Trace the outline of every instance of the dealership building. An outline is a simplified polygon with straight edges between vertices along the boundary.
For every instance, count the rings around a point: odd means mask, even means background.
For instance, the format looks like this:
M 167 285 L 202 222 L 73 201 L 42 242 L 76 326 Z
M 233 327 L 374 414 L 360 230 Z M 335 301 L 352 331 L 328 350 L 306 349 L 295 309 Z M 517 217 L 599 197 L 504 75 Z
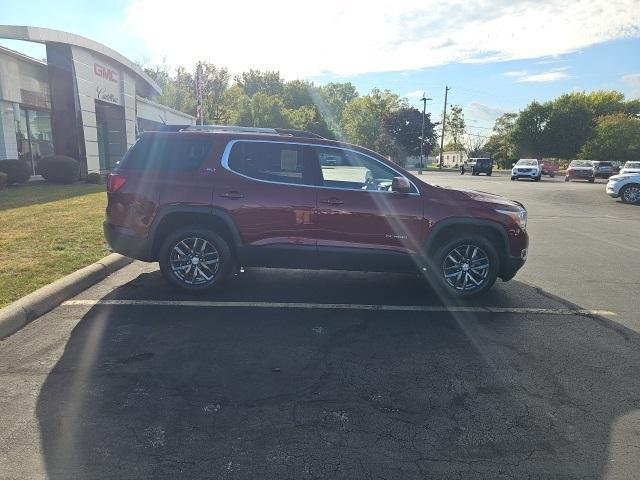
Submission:
M 194 117 L 153 102 L 152 98 L 161 93 L 160 87 L 134 63 L 112 49 L 89 39 L 73 34 L 51 29 L 25 26 L 0 26 L 0 38 L 41 43 L 46 47 L 46 60 L 39 60 L 0 46 L 0 161 L 7 159 L 20 159 L 28 163 L 33 173 L 37 173 L 37 163 L 40 158 L 56 153 L 78 159 L 84 172 L 102 172 L 110 170 L 143 131 L 158 129 L 162 124 L 194 124 Z

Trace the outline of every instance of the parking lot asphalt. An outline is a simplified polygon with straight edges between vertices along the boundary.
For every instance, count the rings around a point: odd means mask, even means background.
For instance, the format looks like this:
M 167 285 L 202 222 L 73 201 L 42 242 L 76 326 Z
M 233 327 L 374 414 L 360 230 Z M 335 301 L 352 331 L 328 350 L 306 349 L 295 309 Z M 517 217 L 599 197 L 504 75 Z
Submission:
M 426 178 L 434 183 L 499 193 L 523 202 L 530 212 L 531 252 L 526 266 L 512 282 L 498 283 L 484 298 L 446 306 L 415 277 L 400 275 L 255 269 L 236 276 L 223 290 L 203 297 L 175 293 L 162 280 L 154 264 L 133 263 L 0 343 L 0 478 L 239 478 L 488 478 L 637 478 L 640 467 L 640 322 L 638 310 L 640 207 L 626 206 L 604 195 L 604 184 L 563 183 L 562 179 L 511 183 L 508 178 L 431 173 Z

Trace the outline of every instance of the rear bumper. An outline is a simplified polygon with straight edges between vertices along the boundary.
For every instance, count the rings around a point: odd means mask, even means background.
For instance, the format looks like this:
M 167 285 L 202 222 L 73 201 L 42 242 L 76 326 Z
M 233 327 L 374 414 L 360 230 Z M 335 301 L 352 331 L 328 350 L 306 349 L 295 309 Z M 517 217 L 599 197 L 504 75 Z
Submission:
M 153 260 L 150 246 L 146 237 L 142 237 L 135 235 L 133 231 L 124 227 L 120 227 L 104 222 L 103 227 L 105 238 L 110 249 L 123 255 L 140 260 L 149 261 Z

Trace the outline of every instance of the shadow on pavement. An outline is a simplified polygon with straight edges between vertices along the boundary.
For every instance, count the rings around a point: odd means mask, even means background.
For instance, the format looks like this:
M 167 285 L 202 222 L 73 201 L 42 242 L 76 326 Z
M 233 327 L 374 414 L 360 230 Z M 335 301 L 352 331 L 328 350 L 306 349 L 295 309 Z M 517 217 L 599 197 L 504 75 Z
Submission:
M 603 318 L 572 315 L 533 315 L 281 309 L 102 306 L 91 307 L 73 331 L 62 356 L 42 387 L 36 408 L 49 478 L 388 478 L 600 478 L 608 471 L 611 424 L 638 407 L 640 340 L 637 334 Z M 333 273 L 307 274 L 256 271 L 236 279 L 226 290 L 206 299 L 391 304 L 434 304 L 420 282 L 413 278 Z M 525 285 L 514 282 L 500 286 L 483 302 L 494 305 L 522 306 L 521 298 L 541 306 L 562 305 Z M 162 288 L 157 274 L 150 272 L 114 291 L 109 298 L 176 298 L 176 294 Z

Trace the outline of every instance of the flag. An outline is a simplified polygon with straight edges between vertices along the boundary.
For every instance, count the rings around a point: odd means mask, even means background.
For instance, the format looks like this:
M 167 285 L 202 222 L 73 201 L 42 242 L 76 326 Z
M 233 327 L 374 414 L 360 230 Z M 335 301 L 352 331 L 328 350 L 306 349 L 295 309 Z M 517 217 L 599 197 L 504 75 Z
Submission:
M 202 87 L 202 71 L 201 64 L 202 63 L 198 62 L 196 70 L 196 82 L 195 86 L 196 92 L 196 99 L 197 103 L 196 108 L 196 124 L 203 125 L 203 110 Z

